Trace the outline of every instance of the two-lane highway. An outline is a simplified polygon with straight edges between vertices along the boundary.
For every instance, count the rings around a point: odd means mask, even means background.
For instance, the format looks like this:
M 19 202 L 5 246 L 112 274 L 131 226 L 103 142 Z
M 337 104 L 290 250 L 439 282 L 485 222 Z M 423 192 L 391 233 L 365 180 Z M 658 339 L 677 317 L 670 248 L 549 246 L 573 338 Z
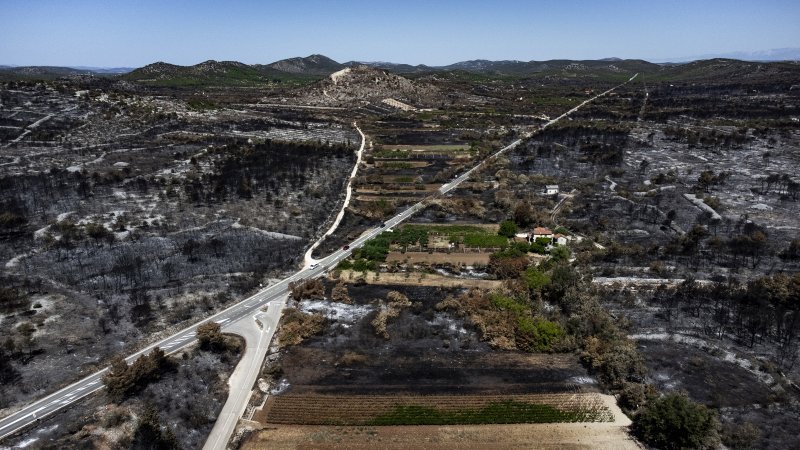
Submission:
M 384 222 L 384 226 L 371 229 L 367 231 L 349 245 L 347 250 L 341 249 L 322 259 L 312 268 L 304 269 L 240 302 L 212 316 L 186 328 L 125 358 L 129 363 L 158 346 L 168 353 L 173 353 L 192 345 L 195 340 L 195 331 L 199 325 L 212 321 L 219 323 L 225 332 L 227 325 L 254 314 L 270 302 L 279 298 L 287 293 L 291 282 L 321 276 L 351 254 L 352 250 L 389 228 L 397 225 L 423 209 L 432 197 L 429 197 Z M 69 405 L 103 388 L 102 378 L 108 372 L 107 367 L 20 409 L 0 420 L 0 440 Z M 523 139 L 518 139 L 440 187 L 436 195 L 445 195 L 468 179 L 473 173 L 498 156 L 519 145 Z M 536 131 L 542 130 L 568 116 L 590 102 L 633 80 L 638 73 L 627 81 L 585 101 L 556 118 L 549 121 Z M 281 310 L 284 304 L 276 302 Z M 527 133 L 524 138 L 530 137 L 533 133 Z

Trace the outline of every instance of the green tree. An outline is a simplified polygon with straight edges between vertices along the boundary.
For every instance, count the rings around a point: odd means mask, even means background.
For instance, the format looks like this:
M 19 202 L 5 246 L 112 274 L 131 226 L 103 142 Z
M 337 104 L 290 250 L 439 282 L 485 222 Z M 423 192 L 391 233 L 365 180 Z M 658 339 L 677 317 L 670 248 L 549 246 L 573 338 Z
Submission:
M 568 261 L 571 254 L 569 249 L 564 246 L 560 246 L 553 248 L 550 252 L 551 257 L 555 262 Z
M 566 333 L 562 327 L 558 324 L 544 319 L 540 317 L 533 318 L 522 316 L 517 318 L 517 332 L 516 339 L 517 345 L 521 350 L 533 352 L 548 352 L 552 350 L 553 344 L 564 337 Z
M 523 273 L 523 278 L 526 283 L 528 287 L 531 291 L 539 290 L 546 286 L 550 283 L 550 277 L 546 274 L 540 271 L 535 267 L 530 267 Z
M 719 442 L 718 430 L 719 424 L 715 413 L 707 408 L 692 401 L 685 394 L 669 394 L 649 403 L 634 417 L 633 430 L 634 434 L 647 444 L 663 450 L 696 449 L 705 449 L 716 448 Z
M 510 238 L 514 237 L 517 232 L 518 228 L 516 222 L 509 220 L 501 222 L 499 230 L 497 235 L 504 236 Z

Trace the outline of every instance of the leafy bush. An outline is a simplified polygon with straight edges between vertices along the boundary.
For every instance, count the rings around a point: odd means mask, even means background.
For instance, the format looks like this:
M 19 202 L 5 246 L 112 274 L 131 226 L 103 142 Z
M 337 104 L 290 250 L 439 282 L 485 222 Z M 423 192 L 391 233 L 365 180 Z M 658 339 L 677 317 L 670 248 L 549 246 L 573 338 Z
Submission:
M 547 250 L 545 246 L 540 243 L 536 242 L 535 242 L 530 245 L 530 250 L 531 252 L 544 255 L 545 254 L 547 254 Z
M 354 258 L 359 259 L 363 258 L 372 261 L 385 261 L 387 255 L 392 241 L 393 232 L 385 232 L 365 242 L 362 247 L 354 251 Z
M 525 351 L 548 352 L 553 350 L 553 344 L 564 337 L 566 334 L 563 328 L 558 324 L 539 317 L 533 318 L 522 316 L 517 318 L 517 335 L 516 337 L 517 345 L 520 349 Z
M 627 381 L 639 382 L 643 377 L 646 370 L 643 359 L 635 347 L 632 341 L 620 337 L 606 336 L 601 339 L 593 336 L 586 339 L 584 346 L 584 351 L 581 356 L 582 360 L 588 365 L 593 372 L 598 374 L 603 382 L 613 389 L 621 389 Z
M 511 312 L 516 315 L 520 315 L 525 314 L 528 309 L 525 305 L 519 302 L 515 299 L 498 293 L 489 294 L 491 301 L 494 306 L 502 310 L 506 310 Z
M 635 416 L 632 429 L 635 435 L 647 444 L 663 450 L 698 449 L 716 448 L 719 442 L 718 434 L 719 424 L 715 413 L 704 406 L 693 402 L 685 394 L 669 394 L 651 402 Z
M 649 384 L 634 383 L 628 382 L 624 382 L 620 393 L 618 402 L 620 407 L 627 412 L 635 412 L 657 396 L 657 392 L 653 386 Z
M 531 291 L 540 290 L 544 287 L 550 284 L 550 277 L 546 274 L 542 272 L 535 267 L 530 267 L 523 273 L 523 278 L 526 283 L 528 287 Z
M 550 251 L 551 259 L 556 262 L 567 261 L 570 257 L 571 253 L 567 247 L 559 246 L 554 248 Z

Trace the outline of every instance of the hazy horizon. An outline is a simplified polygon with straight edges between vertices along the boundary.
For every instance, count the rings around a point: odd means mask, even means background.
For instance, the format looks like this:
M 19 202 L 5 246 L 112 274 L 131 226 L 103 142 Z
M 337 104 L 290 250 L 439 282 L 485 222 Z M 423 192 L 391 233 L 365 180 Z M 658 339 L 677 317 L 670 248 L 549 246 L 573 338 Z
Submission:
M 789 1 L 692 2 L 681 0 L 667 4 L 631 4 L 617 0 L 583 5 L 576 1 L 552 2 L 511 0 L 490 4 L 474 1 L 428 3 L 415 0 L 402 3 L 356 1 L 345 4 L 317 1 L 290 2 L 230 2 L 223 5 L 208 1 L 165 3 L 148 0 L 131 4 L 115 5 L 97 0 L 69 3 L 46 0 L 10 2 L 4 6 L 5 22 L 1 32 L 0 64 L 49 66 L 138 67 L 158 61 L 187 66 L 211 59 L 264 64 L 287 58 L 320 53 L 338 61 L 382 61 L 439 66 L 475 59 L 502 60 L 597 59 L 613 57 L 661 62 L 685 60 L 697 57 L 800 48 L 800 4 Z

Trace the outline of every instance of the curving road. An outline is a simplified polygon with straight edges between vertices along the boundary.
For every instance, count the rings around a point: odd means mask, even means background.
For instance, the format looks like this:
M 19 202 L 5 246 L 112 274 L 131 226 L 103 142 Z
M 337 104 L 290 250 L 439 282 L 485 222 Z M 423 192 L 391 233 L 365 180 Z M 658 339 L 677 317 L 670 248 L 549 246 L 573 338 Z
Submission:
M 362 158 L 366 143 L 366 137 L 362 131 L 355 121 L 353 125 L 361 136 L 361 143 L 359 149 L 356 153 L 357 158 L 347 182 L 345 199 L 343 203 L 342 207 L 328 231 L 321 236 L 306 252 L 304 258 L 304 268 L 316 262 L 312 255 L 314 251 L 324 240 L 328 236 L 333 234 L 338 227 L 345 214 L 346 210 L 350 203 L 352 195 L 352 184 L 357 174 Z
M 186 328 L 131 355 L 125 359 L 129 362 L 159 346 L 168 354 L 173 353 L 194 344 L 196 328 L 200 325 L 212 321 L 219 323 L 223 331 L 229 331 L 231 325 L 245 317 L 252 316 L 269 303 L 282 298 L 288 292 L 290 283 L 301 280 L 321 276 L 350 255 L 351 251 L 382 232 L 387 228 L 397 225 L 423 209 L 432 196 L 413 205 L 385 222 L 384 227 L 369 229 L 358 238 L 349 244 L 349 250 L 341 249 L 322 259 L 317 260 L 318 264 L 312 268 L 304 269 L 236 304 L 212 316 Z M 0 420 L 0 440 L 103 388 L 102 378 L 109 369 L 105 368 L 20 409 Z M 529 137 L 534 133 L 527 133 L 524 137 L 499 150 L 469 170 L 461 174 L 441 187 L 434 196 L 446 194 L 468 179 L 472 173 L 484 166 L 490 160 L 518 146 L 524 138 Z M 549 121 L 536 131 L 540 131 L 565 118 L 588 103 L 611 92 L 636 78 L 637 74 L 627 81 L 585 101 L 556 118 Z M 279 316 L 283 309 L 284 302 L 274 302 L 268 313 Z

